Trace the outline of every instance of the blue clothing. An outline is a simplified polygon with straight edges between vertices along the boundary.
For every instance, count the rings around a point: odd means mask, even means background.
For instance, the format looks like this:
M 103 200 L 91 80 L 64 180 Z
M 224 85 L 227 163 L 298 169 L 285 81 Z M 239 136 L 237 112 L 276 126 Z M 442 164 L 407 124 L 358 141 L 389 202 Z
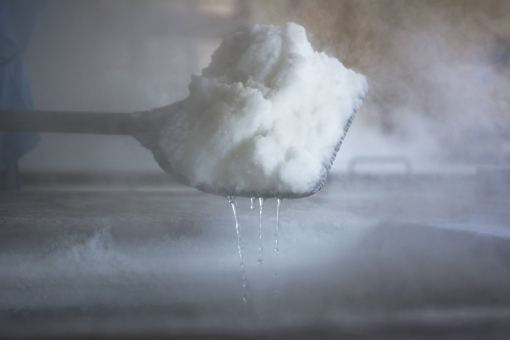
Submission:
M 33 102 L 26 70 L 23 61 L 23 54 L 31 38 L 42 20 L 48 2 L 39 0 L 0 0 L 0 109 L 27 110 L 33 109 Z M 16 163 L 18 159 L 33 149 L 40 142 L 40 135 L 36 133 L 6 132 L 0 132 L 0 171 L 5 170 L 8 166 Z

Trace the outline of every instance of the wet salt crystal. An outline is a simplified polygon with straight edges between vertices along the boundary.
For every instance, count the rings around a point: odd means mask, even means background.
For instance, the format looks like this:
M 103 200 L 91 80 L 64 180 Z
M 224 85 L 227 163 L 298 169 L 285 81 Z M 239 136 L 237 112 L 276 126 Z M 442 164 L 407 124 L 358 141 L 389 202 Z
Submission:
M 288 194 L 301 195 L 312 192 L 319 182 L 326 177 L 336 152 L 336 148 L 343 137 L 352 115 L 358 110 L 367 91 L 367 83 L 364 76 L 344 67 L 338 60 L 312 49 L 303 27 L 293 23 L 289 23 L 283 26 L 257 25 L 227 37 L 213 55 L 211 63 L 199 76 L 193 76 L 190 86 L 190 95 L 183 103 L 188 133 L 176 146 L 169 142 L 172 132 L 165 133 L 164 126 L 160 143 L 176 173 L 186 179 L 187 184 L 208 192 L 224 195 L 268 197 L 283 197 Z

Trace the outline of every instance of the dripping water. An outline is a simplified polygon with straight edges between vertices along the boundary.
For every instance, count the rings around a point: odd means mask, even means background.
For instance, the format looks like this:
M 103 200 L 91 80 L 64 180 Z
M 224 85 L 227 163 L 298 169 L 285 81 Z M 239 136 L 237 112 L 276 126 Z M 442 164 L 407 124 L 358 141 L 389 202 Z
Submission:
M 252 209 L 254 209 L 254 205 L 255 197 L 251 197 L 251 200 L 250 209 L 254 210 Z
M 263 252 L 262 237 L 262 218 L 263 212 L 264 198 L 259 198 L 259 205 L 260 209 L 259 213 L 260 217 L 259 218 L 259 253 L 258 264 L 263 264 L 263 260 L 262 256 Z
M 277 200 L 277 204 L 276 223 L 276 238 L 275 245 L 276 259 L 278 259 L 278 253 L 279 249 L 278 245 L 279 241 L 279 220 L 280 208 L 282 199 L 278 198 Z M 279 276 L 278 272 L 278 268 L 277 266 L 276 271 L 274 277 L 277 283 Z M 277 289 L 274 289 L 273 294 L 275 298 L 278 296 L 277 291 Z
M 240 263 L 242 275 L 243 298 L 243 302 L 247 305 L 247 280 L 245 270 L 243 255 L 243 247 L 240 232 L 239 216 L 237 204 L 235 196 L 227 196 L 228 201 L 231 205 L 234 215 L 237 235 L 238 241 L 238 250 L 240 259 Z
M 279 247 L 278 249 L 279 236 L 279 217 L 280 207 L 282 199 L 278 198 L 277 200 L 277 204 L 276 223 L 276 245 L 275 250 L 277 253 L 277 258 L 278 256 Z

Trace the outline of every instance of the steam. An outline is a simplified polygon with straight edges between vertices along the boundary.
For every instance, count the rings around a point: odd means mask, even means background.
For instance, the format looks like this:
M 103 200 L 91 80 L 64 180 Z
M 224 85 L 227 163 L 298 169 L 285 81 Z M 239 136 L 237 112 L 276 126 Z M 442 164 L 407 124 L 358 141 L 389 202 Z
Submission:
M 463 1 L 324 1 L 293 1 L 281 2 L 277 10 L 271 1 L 254 7 L 255 20 L 275 22 L 293 20 L 305 26 L 313 35 L 317 47 L 339 58 L 349 67 L 357 69 L 367 75 L 371 90 L 356 122 L 358 130 L 377 131 L 380 139 L 390 139 L 403 146 L 401 153 L 413 154 L 408 145 L 413 144 L 415 158 L 427 157 L 433 162 L 448 162 L 506 164 L 510 161 L 510 3 L 506 1 L 468 2 Z M 344 148 L 363 144 L 358 138 L 356 143 L 346 144 Z M 358 148 L 347 153 L 371 152 Z M 387 141 L 381 144 L 392 144 Z
M 315 48 L 338 58 L 348 67 L 367 75 L 370 91 L 346 139 L 335 165 L 347 159 L 346 155 L 404 155 L 414 162 L 480 164 L 508 164 L 510 157 L 510 2 L 505 0 L 473 1 L 451 0 L 387 0 L 369 1 L 347 0 L 278 0 L 228 2 L 233 10 L 226 11 L 227 2 L 148 2 L 144 6 L 126 5 L 117 7 L 107 2 L 57 2 L 50 6 L 47 16 L 26 54 L 27 65 L 37 108 L 51 110 L 106 111 L 137 111 L 163 106 L 186 97 L 191 73 L 198 74 L 223 36 L 243 26 L 259 23 L 281 24 L 293 21 L 306 27 Z M 64 170 L 130 169 L 160 171 L 149 154 L 129 139 L 111 141 L 106 137 L 83 137 L 45 136 L 42 145 L 22 161 L 21 169 L 43 171 Z M 81 13 L 80 20 L 67 22 L 75 13 Z M 128 157 L 122 156 L 107 145 L 116 150 L 124 149 Z M 204 12 L 212 16 L 210 21 L 204 21 Z

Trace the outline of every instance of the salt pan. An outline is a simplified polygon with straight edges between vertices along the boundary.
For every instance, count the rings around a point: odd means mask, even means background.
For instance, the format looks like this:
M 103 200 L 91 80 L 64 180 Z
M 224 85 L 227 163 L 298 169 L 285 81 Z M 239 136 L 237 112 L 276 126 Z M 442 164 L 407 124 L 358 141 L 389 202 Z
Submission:
M 364 76 L 344 67 L 338 60 L 313 50 L 303 27 L 291 22 L 281 27 L 269 25 L 256 25 L 249 29 L 238 32 L 225 39 L 221 45 L 214 53 L 210 65 L 202 71 L 202 75 L 192 77 L 189 97 L 182 102 L 180 127 L 188 133 L 178 136 L 175 129 L 175 120 L 161 127 L 160 145 L 174 172 L 187 184 L 204 191 L 216 194 L 251 197 L 302 197 L 316 192 L 322 185 L 352 118 L 361 105 L 367 90 L 367 83 Z

